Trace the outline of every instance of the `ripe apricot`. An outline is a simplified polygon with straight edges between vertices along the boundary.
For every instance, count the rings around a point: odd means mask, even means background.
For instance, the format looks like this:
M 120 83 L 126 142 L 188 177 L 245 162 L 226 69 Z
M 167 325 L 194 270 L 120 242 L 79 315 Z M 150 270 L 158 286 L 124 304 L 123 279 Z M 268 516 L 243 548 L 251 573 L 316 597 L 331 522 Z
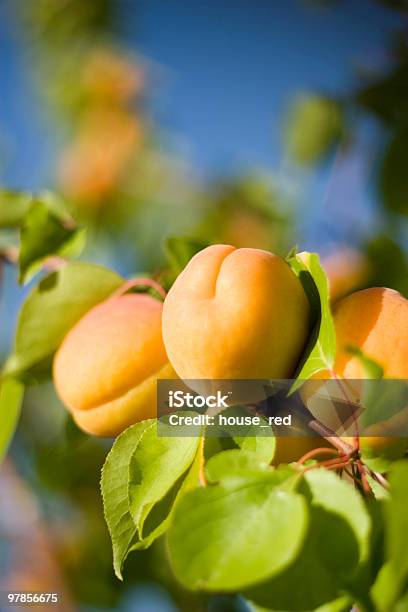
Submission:
M 339 301 L 334 309 L 334 322 L 336 330 L 337 349 L 333 372 L 340 379 L 345 379 L 339 386 L 337 392 L 339 398 L 343 387 L 346 397 L 354 401 L 361 399 L 364 386 L 363 380 L 368 378 L 363 361 L 349 350 L 353 347 L 359 349 L 363 355 L 374 361 L 383 368 L 384 378 L 408 380 L 408 300 L 394 290 L 375 287 L 353 293 Z M 391 426 L 393 420 L 386 420 L 367 429 L 360 441 L 361 447 L 367 451 L 393 456 L 401 452 L 407 445 L 405 440 L 394 435 L 399 429 Z M 318 405 L 318 395 L 322 393 L 319 382 L 315 380 L 305 384 L 301 394 L 311 410 Z M 332 377 L 327 371 L 319 374 L 315 378 L 326 379 Z M 353 443 L 353 438 L 344 438 L 346 442 Z M 332 382 L 328 393 L 335 391 Z
M 340 376 L 350 379 L 366 378 L 363 365 L 358 357 L 354 356 L 348 351 L 348 347 L 354 346 L 360 349 L 365 355 L 378 363 L 383 369 L 385 378 L 408 379 L 408 300 L 395 290 L 375 287 L 353 293 L 339 302 L 335 308 L 334 313 L 337 341 L 337 352 L 334 370 Z
M 346 349 L 350 346 L 356 346 L 368 357 L 372 359 L 382 367 L 385 378 L 408 379 L 408 300 L 394 290 L 383 288 L 370 288 L 352 294 L 340 302 L 336 308 L 334 317 L 335 321 L 338 347 L 334 369 L 339 375 L 349 379 L 362 379 L 367 377 L 363 363 Z M 365 435 L 361 437 L 361 445 L 364 450 L 381 454 L 387 454 L 391 458 L 402 454 L 408 444 L 406 440 L 395 436 L 397 429 L 393 429 L 393 436 L 386 436 L 388 429 L 386 420 L 381 428 L 381 424 L 371 428 L 373 434 L 383 430 L 382 435 Z
M 163 338 L 170 361 L 179 377 L 183 379 L 251 379 L 288 378 L 292 376 L 308 335 L 309 323 L 309 303 L 300 282 L 283 259 L 266 251 L 249 248 L 238 249 L 228 245 L 213 245 L 196 254 L 179 276 L 165 299 L 163 311 Z
M 156 378 L 175 378 L 174 372 L 168 361 L 161 334 L 162 303 L 147 294 L 126 294 L 113 296 L 93 308 L 72 328 L 63 341 L 54 359 L 53 374 L 58 395 L 71 412 L 78 426 L 89 433 L 102 436 L 115 436 L 133 423 L 156 416 Z

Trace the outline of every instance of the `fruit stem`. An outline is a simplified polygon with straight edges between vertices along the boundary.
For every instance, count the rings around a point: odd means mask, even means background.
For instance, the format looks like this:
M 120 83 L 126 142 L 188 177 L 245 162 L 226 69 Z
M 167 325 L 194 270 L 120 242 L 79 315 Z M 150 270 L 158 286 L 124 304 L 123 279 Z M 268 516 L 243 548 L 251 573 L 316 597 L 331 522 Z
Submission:
M 145 286 L 149 287 L 157 292 L 164 300 L 166 296 L 166 292 L 160 284 L 156 281 L 150 278 L 146 277 L 138 277 L 140 278 L 131 279 L 127 281 L 112 294 L 112 297 L 116 297 L 122 295 L 131 289 L 135 287 Z
M 372 470 L 366 465 L 364 464 L 365 471 L 377 482 L 387 490 L 389 490 L 389 484 L 388 482 L 381 473 L 376 472 Z
M 354 455 L 359 449 L 345 442 L 332 430 L 324 425 L 317 419 L 312 419 L 308 424 L 309 428 L 318 433 L 322 437 L 332 444 L 336 448 L 344 455 Z
M 364 493 L 369 494 L 367 495 L 373 494 L 372 490 L 366 476 L 364 465 L 360 459 L 358 459 L 356 463 L 357 464 L 357 468 L 360 476 L 363 489 Z
M 304 464 L 304 463 L 310 459 L 314 458 L 316 456 L 323 454 L 338 455 L 338 450 L 333 449 L 331 448 L 321 447 L 319 448 L 313 449 L 304 454 L 297 462 L 300 465 Z

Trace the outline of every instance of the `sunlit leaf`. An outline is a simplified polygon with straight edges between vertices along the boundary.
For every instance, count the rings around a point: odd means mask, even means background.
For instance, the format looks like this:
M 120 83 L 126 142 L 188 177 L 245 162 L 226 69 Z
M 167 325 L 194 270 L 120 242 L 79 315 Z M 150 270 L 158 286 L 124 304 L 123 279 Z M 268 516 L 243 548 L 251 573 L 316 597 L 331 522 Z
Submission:
M 300 488 L 308 499 L 310 515 L 310 527 L 302 548 L 297 557 L 289 567 L 275 577 L 243 593 L 247 597 L 258 605 L 275 610 L 313 610 L 332 605 L 334 600 L 340 596 L 359 565 L 367 558 L 371 532 L 370 518 L 362 500 L 352 486 L 330 472 L 322 469 L 308 472 Z
M 20 232 L 19 280 L 21 283 L 29 281 L 40 268 L 45 259 L 50 256 L 71 257 L 79 256 L 85 244 L 85 230 L 76 226 L 71 219 L 57 214 L 46 202 L 36 199 L 31 205 L 25 216 Z
M 313 328 L 296 375 L 296 380 L 292 387 L 292 392 L 299 388 L 303 382 L 319 372 L 331 369 L 334 363 L 336 352 L 336 337 L 334 324 L 330 306 L 330 298 L 328 281 L 324 270 L 321 265 L 317 254 L 305 252 L 290 257 L 287 261 L 301 282 L 308 297 L 311 307 Z
M 154 421 L 148 420 L 133 426 L 122 433 L 117 439 L 106 459 L 102 472 L 101 485 L 105 517 L 111 537 L 112 543 L 114 569 L 117 576 L 122 579 L 122 566 L 127 554 L 134 539 L 137 531 L 130 512 L 128 494 L 129 470 L 130 460 L 139 441 L 148 429 L 154 427 Z
M 298 553 L 307 529 L 307 514 L 305 502 L 300 495 L 273 486 L 269 478 L 260 480 L 243 481 L 197 489 L 185 495 L 176 510 L 174 519 L 168 533 L 168 540 L 171 563 L 176 576 L 182 584 L 191 589 L 215 591 L 235 591 L 263 580 L 281 571 L 291 563 Z
M 131 550 L 146 548 L 167 529 L 178 501 L 185 492 L 197 485 L 200 463 L 197 451 L 201 438 L 191 438 L 161 437 L 157 435 L 157 424 L 155 420 L 147 420 L 129 428 L 117 438 L 106 460 L 102 473 L 101 487 L 104 504 L 105 515 L 112 541 L 114 568 L 116 575 L 121 579 L 124 561 Z

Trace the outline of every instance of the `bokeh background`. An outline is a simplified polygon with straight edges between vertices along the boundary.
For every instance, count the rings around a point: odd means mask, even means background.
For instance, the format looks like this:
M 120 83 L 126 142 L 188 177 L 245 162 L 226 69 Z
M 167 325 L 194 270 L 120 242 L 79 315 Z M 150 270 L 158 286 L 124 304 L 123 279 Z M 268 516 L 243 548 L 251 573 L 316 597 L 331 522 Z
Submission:
M 333 302 L 351 290 L 370 285 L 386 285 L 408 295 L 408 9 L 405 0 L 284 1 L 256 0 L 223 0 L 203 2 L 148 0 L 0 0 L 0 176 L 2 187 L 32 191 L 54 189 L 66 200 L 79 223 L 88 227 L 88 241 L 82 259 L 106 264 L 126 276 L 145 271 L 159 275 L 165 260 L 163 242 L 170 236 L 187 236 L 202 241 L 266 248 L 285 256 L 292 246 L 319 252 L 330 278 Z M 151 550 L 135 554 L 127 564 L 124 584 L 113 576 L 109 536 L 104 524 L 99 489 L 99 471 L 112 441 L 91 440 L 77 430 L 55 397 L 51 383 L 27 391 L 20 426 L 6 462 L 0 468 L 0 589 L 63 592 L 62 610 L 202 611 L 244 610 L 244 603 L 235 597 L 205 597 L 184 592 L 174 581 L 167 565 L 164 543 L 159 541 Z M 0 353 L 4 359 L 10 349 L 18 308 L 28 289 L 19 287 L 13 266 L 4 266 L 0 302 Z

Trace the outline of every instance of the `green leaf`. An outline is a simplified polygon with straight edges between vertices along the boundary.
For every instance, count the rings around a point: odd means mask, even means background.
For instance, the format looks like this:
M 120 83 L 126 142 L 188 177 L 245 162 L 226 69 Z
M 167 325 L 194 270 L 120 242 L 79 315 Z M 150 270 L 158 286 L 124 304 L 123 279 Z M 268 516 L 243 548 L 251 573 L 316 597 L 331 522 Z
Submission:
M 275 486 L 279 481 L 283 481 L 298 473 L 288 466 L 282 466 L 277 469 L 271 468 L 267 462 L 263 461 L 256 453 L 239 449 L 230 449 L 219 453 L 211 457 L 206 465 L 206 477 L 209 482 L 229 482 L 242 480 L 246 481 L 264 479 L 270 478 L 272 482 Z
M 183 270 L 194 255 L 209 245 L 209 243 L 192 238 L 184 237 L 169 237 L 166 241 L 164 247 L 165 253 L 173 271 L 177 275 Z
M 149 420 L 137 424 L 124 431 L 116 440 L 110 452 L 107 457 L 102 471 L 101 486 L 104 508 L 105 519 L 109 530 L 112 542 L 114 570 L 118 578 L 122 579 L 122 570 L 123 564 L 137 531 L 130 512 L 128 496 L 129 468 L 131 458 L 137 445 L 147 430 L 154 426 L 154 422 Z
M 315 508 L 310 508 L 309 513 L 310 520 L 307 534 L 301 549 L 291 565 L 270 579 L 250 589 L 243 592 L 245 597 L 259 605 L 268 609 L 283 611 L 289 610 L 293 612 L 300 611 L 304 612 L 313 610 L 336 599 L 340 593 L 340 587 L 335 577 L 322 561 L 319 553 L 321 540 L 320 539 L 322 531 L 326 530 L 326 535 L 330 540 L 334 537 L 330 530 L 333 525 L 325 512 L 318 513 Z M 272 555 L 273 553 L 273 543 L 269 542 Z
M 5 190 L 0 190 L 0 228 L 15 227 L 19 227 L 21 224 L 33 200 L 33 196 L 27 193 Z
M 394 605 L 405 592 L 408 575 L 408 557 L 407 553 L 408 543 L 408 515 L 407 510 L 408 488 L 408 461 L 401 461 L 394 464 L 391 469 L 389 478 L 391 494 L 390 498 L 383 502 L 386 545 L 386 563 L 381 570 L 372 590 L 373 597 L 380 612 L 387 612 L 394 609 Z
M 197 484 L 201 458 L 197 450 L 201 438 L 162 438 L 157 435 L 157 424 L 155 420 L 147 420 L 129 428 L 117 438 L 106 460 L 102 473 L 101 485 L 105 515 L 112 541 L 115 574 L 121 579 L 123 563 L 130 551 L 147 547 L 167 529 L 176 505 L 183 494 Z
M 85 229 L 76 227 L 72 219 L 66 215 L 55 211 L 55 204 L 51 207 L 47 200 L 43 201 L 35 199 L 26 214 L 20 232 L 19 283 L 26 283 L 39 271 L 44 260 L 50 256 L 73 257 L 79 255 L 85 245 Z
M 350 612 L 352 605 L 352 601 L 349 597 L 345 596 L 337 599 L 333 601 L 318 607 L 311 612 Z M 252 602 L 247 602 L 253 612 L 288 612 L 290 611 L 274 610 L 268 608 L 262 607 L 257 605 Z
M 330 306 L 329 286 L 326 274 L 320 263 L 318 254 L 305 252 L 288 259 L 289 264 L 302 283 L 311 305 L 313 329 L 297 372 L 296 379 L 291 389 L 291 393 L 297 390 L 303 382 L 319 372 L 333 368 L 336 352 L 336 337 L 334 324 Z
M 259 605 L 277 610 L 308 611 L 330 603 L 340 595 L 360 564 L 367 558 L 371 526 L 370 518 L 362 500 L 352 486 L 343 481 L 333 473 L 323 469 L 307 472 L 301 485 L 310 505 L 310 527 L 302 549 L 293 564 L 280 574 L 243 594 Z
M 350 612 L 352 605 L 352 601 L 349 597 L 345 596 L 337 599 L 333 601 L 318 607 L 314 612 Z
M 0 391 L 0 464 L 2 463 L 12 439 L 19 419 L 22 401 L 24 393 L 24 388 L 22 384 L 17 381 L 10 379 L 4 379 L 1 384 Z
M 5 373 L 30 382 L 49 375 L 53 356 L 66 334 L 77 321 L 91 308 L 108 297 L 123 283 L 123 279 L 113 272 L 101 266 L 79 262 L 71 262 L 43 279 L 31 292 L 24 303 L 19 314 L 14 348 L 11 356 L 6 364 Z
M 185 587 L 195 590 L 222 591 L 235 591 L 256 583 L 277 573 L 292 562 L 298 553 L 305 535 L 308 523 L 306 505 L 300 495 L 274 487 L 269 478 L 264 480 L 217 485 L 195 490 L 186 494 L 178 505 L 173 522 L 168 532 L 168 541 L 171 563 L 176 576 Z
M 148 548 L 154 540 L 166 532 L 170 525 L 178 504 L 185 493 L 197 487 L 202 463 L 202 455 L 200 449 L 198 449 L 192 464 L 187 473 L 182 475 L 175 483 L 164 497 L 151 510 L 145 520 L 143 526 L 143 537 L 132 546 L 131 550 L 135 550 Z
M 149 428 L 137 445 L 132 456 L 129 468 L 129 503 L 132 517 L 141 537 L 143 537 L 143 528 L 147 517 L 154 506 L 158 502 L 167 494 L 175 483 L 188 469 L 192 463 L 198 448 L 200 437 L 175 437 L 171 435 L 171 426 L 167 425 L 169 429 L 169 437 L 164 436 L 166 424 L 161 423 L 161 435 L 157 435 L 157 427 Z
M 205 469 L 207 481 L 215 483 L 221 481 L 243 480 L 242 479 L 248 480 L 252 477 L 259 480 L 259 477 L 273 471 L 268 465 L 257 460 L 256 454 L 238 449 L 231 449 L 216 454 L 211 457 L 207 463 Z
M 250 425 L 246 427 L 241 427 L 244 434 L 243 436 L 233 436 L 234 441 L 243 451 L 247 451 L 255 454 L 258 460 L 265 463 L 270 464 L 274 458 L 276 447 L 276 439 L 272 428 L 265 429 L 269 435 L 259 435 L 259 426 Z M 232 407 L 231 409 L 227 409 L 223 414 L 227 414 L 229 410 L 235 415 L 239 416 L 239 407 Z M 261 423 L 264 425 L 268 425 L 268 421 L 265 417 L 260 416 Z M 247 416 L 249 411 L 245 408 L 241 409 L 243 416 Z
M 305 474 L 305 481 L 310 492 L 312 505 L 343 519 L 352 532 L 354 543 L 348 542 L 337 536 L 329 541 L 322 541 L 321 554 L 327 554 L 325 561 L 329 566 L 333 564 L 333 569 L 339 574 L 352 572 L 353 567 L 363 562 L 367 559 L 369 552 L 369 545 L 371 530 L 371 519 L 362 499 L 354 487 L 332 472 L 320 469 L 310 471 Z M 356 556 L 355 563 L 353 563 L 353 553 L 351 548 L 355 548 Z

